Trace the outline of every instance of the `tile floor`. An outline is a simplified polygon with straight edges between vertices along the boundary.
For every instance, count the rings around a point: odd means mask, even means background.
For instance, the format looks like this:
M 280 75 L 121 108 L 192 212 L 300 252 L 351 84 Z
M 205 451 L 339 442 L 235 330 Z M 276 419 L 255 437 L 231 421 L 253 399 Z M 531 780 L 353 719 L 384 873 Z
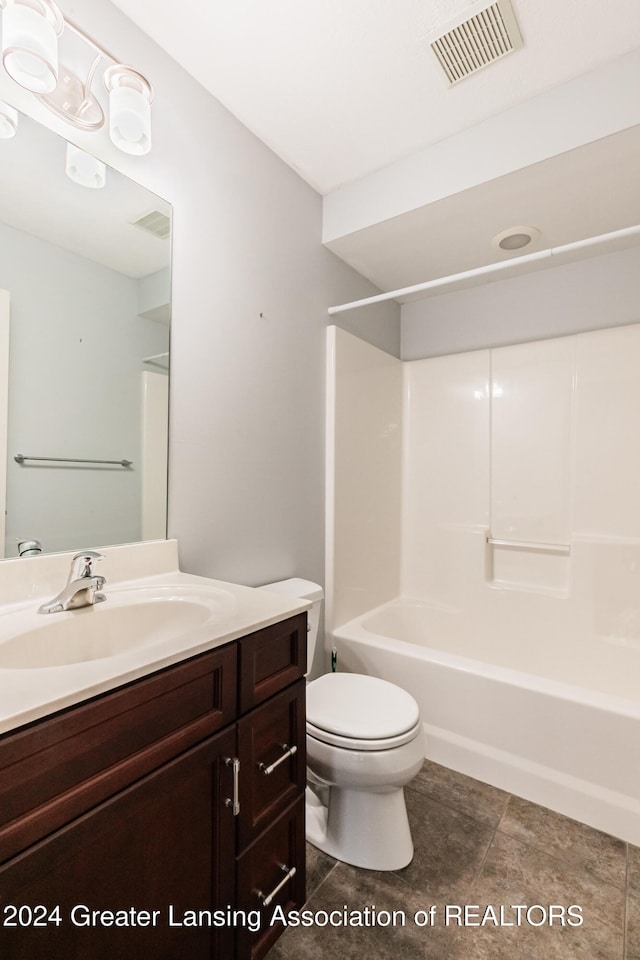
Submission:
M 377 911 L 403 911 L 407 922 L 393 926 L 288 928 L 268 955 L 268 960 L 324 960 L 328 958 L 378 960 L 606 960 L 640 960 L 640 849 L 534 804 L 428 761 L 405 793 L 416 851 L 412 863 L 401 871 L 386 873 L 353 868 L 307 846 L 307 903 L 304 908 L 312 911 L 338 909 L 362 910 L 373 905 Z M 496 919 L 502 904 L 505 922 L 517 919 L 511 905 L 581 906 L 583 919 L 582 926 L 540 923 L 541 909 L 530 912 L 531 921 L 516 925 L 459 925 L 443 923 L 446 905 L 479 905 L 478 923 L 487 904 L 494 906 Z M 436 904 L 436 924 L 420 927 L 413 922 L 416 912 L 425 910 Z

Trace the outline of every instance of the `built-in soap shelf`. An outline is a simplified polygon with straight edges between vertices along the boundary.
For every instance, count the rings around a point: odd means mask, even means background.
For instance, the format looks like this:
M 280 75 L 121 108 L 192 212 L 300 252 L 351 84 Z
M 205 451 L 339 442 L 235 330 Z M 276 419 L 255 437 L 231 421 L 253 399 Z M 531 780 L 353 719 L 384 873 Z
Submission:
M 561 554 L 569 555 L 572 547 L 568 544 L 546 543 L 541 542 L 513 540 L 493 538 L 487 535 L 486 542 L 491 545 L 519 550 L 525 550 L 535 552 Z
M 540 593 L 557 597 L 567 597 L 569 593 L 569 584 L 571 545 L 564 543 L 556 543 L 509 539 L 491 537 L 488 533 L 486 539 L 487 551 L 486 562 L 487 580 L 490 585 L 498 588 Z

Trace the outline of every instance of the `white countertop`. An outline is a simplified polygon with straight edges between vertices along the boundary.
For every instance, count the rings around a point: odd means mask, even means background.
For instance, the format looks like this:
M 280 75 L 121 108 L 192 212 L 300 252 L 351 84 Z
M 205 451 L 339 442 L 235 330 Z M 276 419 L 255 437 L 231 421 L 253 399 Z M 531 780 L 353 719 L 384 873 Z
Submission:
M 82 626 L 90 627 L 90 619 L 108 606 L 110 589 L 114 605 L 123 596 L 141 590 L 156 592 L 161 588 L 164 595 L 181 597 L 190 591 L 205 596 L 207 591 L 220 592 L 225 598 L 216 614 L 206 622 L 190 627 L 185 633 L 121 652 L 116 655 L 58 666 L 0 668 L 0 733 L 6 732 L 193 656 L 215 648 L 267 626 L 309 609 L 310 602 L 262 590 L 186 574 L 174 569 L 148 576 L 107 583 L 104 589 L 108 599 L 97 607 L 44 615 L 36 613 L 40 602 L 51 598 L 50 592 L 21 602 L 0 606 L 0 644 L 14 642 L 16 621 L 29 630 L 42 628 L 44 621 L 62 623 L 62 619 L 83 617 Z

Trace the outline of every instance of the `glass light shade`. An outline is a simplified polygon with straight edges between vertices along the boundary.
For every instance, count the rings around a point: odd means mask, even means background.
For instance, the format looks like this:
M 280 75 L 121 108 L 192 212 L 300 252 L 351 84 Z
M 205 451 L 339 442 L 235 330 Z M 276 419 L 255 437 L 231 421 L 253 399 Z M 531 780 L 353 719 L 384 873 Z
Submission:
M 106 180 L 106 168 L 104 163 L 73 144 L 68 142 L 66 152 L 66 163 L 65 168 L 68 177 L 75 182 L 87 188 L 98 189 L 104 187 Z
M 2 19 L 2 57 L 5 68 L 9 74 L 18 84 L 35 93 L 48 93 L 55 89 L 57 82 L 58 65 L 57 22 L 48 4 L 42 4 L 41 11 L 19 2 L 10 2 L 3 8 Z
M 517 225 L 504 230 L 492 238 L 491 242 L 493 247 L 499 250 L 508 252 L 522 249 L 524 247 L 535 242 L 540 237 L 540 232 L 536 227 Z
M 17 110 L 0 100 L 0 139 L 11 139 L 16 135 L 18 124 L 18 114 Z
M 109 125 L 111 141 L 123 152 L 134 155 L 143 155 L 151 150 L 151 90 L 143 77 L 125 67 L 120 67 L 111 74 L 109 85 Z

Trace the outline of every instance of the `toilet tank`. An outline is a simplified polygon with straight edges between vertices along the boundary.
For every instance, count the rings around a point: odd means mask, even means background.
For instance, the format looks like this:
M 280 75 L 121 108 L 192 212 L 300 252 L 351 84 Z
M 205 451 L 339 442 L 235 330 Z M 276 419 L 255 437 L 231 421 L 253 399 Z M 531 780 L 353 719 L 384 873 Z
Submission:
M 271 583 L 265 584 L 259 588 L 272 592 L 312 601 L 312 606 L 308 613 L 307 656 L 307 668 L 311 670 L 318 636 L 321 604 L 325 594 L 321 586 L 313 582 L 298 578 L 293 578 Z

